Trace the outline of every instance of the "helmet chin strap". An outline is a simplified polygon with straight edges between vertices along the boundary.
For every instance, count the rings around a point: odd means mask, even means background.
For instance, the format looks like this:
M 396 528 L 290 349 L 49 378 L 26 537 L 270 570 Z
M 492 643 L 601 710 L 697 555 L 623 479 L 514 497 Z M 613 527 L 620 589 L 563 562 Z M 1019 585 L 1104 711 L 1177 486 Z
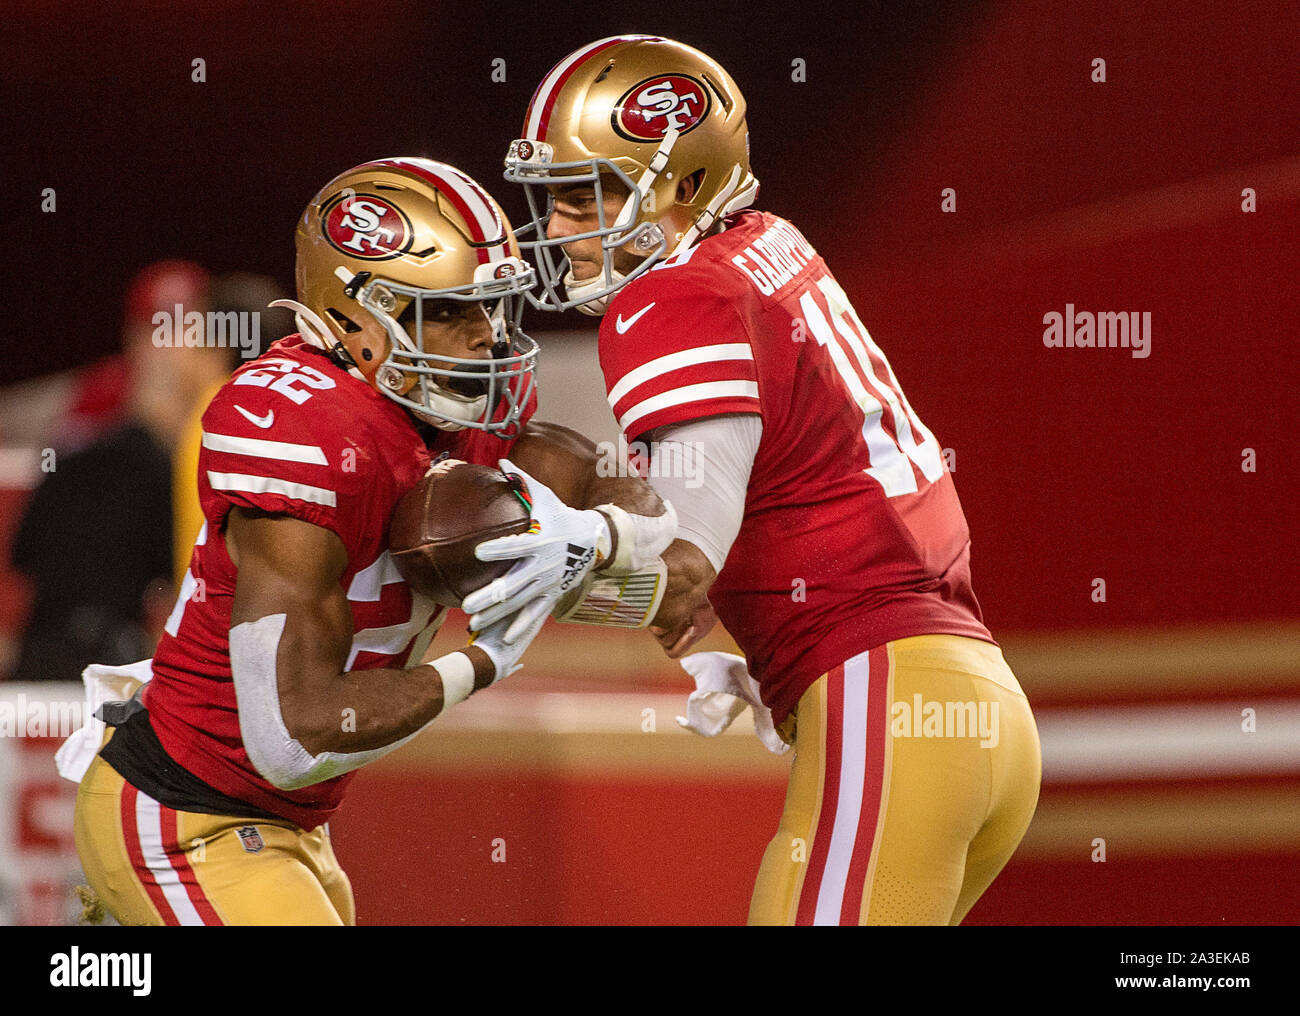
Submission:
M 649 224 L 644 223 L 636 230 L 631 229 L 637 220 L 640 203 L 646 195 L 653 194 L 653 187 L 661 172 L 667 167 L 670 155 L 680 136 L 678 130 L 668 130 L 632 191 L 628 196 L 615 221 L 615 228 L 626 222 L 624 229 L 632 231 L 625 242 L 632 242 Z M 628 275 L 613 268 L 611 250 L 605 254 L 607 269 L 589 280 L 579 281 L 574 278 L 572 266 L 562 279 L 568 299 L 579 299 L 586 293 L 593 294 L 592 298 L 579 303 L 575 309 L 589 316 L 601 316 L 606 312 L 609 301 Z M 611 290 L 601 296 L 594 295 L 607 287 Z
M 459 401 L 438 391 L 433 391 L 426 394 L 431 412 L 427 412 L 411 407 L 410 412 L 420 417 L 437 429 L 445 431 L 457 431 L 465 429 L 465 425 L 449 418 L 445 419 L 432 414 L 437 413 L 449 417 L 454 410 L 468 411 L 476 418 L 481 417 L 486 408 L 486 396 L 479 396 L 471 400 Z
M 294 311 L 296 324 L 301 334 L 310 344 L 329 351 L 336 343 L 329 337 L 330 331 L 320 317 L 310 308 L 292 299 L 279 299 L 268 304 L 269 307 L 284 307 Z
M 758 191 L 758 181 L 752 178 L 746 186 L 737 193 L 741 175 L 741 166 L 735 165 L 727 182 L 715 197 L 683 235 L 669 256 L 674 256 L 690 248 L 699 238 L 707 233 L 719 219 L 732 212 L 751 204 Z
M 608 283 L 606 273 L 598 273 L 590 279 L 581 281 L 575 280 L 572 265 L 562 279 L 568 299 L 581 299 L 584 293 L 599 293 L 608 286 L 612 291 L 591 298 L 577 304 L 575 309 L 588 316 L 602 316 L 606 311 L 611 298 L 621 285 L 627 274 L 614 270 L 611 263 Z

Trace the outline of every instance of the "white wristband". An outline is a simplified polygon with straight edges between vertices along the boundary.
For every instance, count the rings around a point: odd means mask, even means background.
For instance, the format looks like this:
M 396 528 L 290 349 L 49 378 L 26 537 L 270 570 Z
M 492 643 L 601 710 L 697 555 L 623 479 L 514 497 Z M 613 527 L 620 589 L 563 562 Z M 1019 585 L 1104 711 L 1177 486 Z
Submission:
M 475 683 L 475 673 L 473 663 L 465 652 L 458 651 L 440 657 L 431 664 L 438 672 L 441 678 L 443 690 L 443 711 L 465 700 L 473 692 Z
M 651 565 L 656 558 L 660 557 L 676 537 L 678 522 L 676 513 L 671 503 L 665 501 L 663 514 L 656 516 L 635 515 L 611 503 L 597 506 L 597 511 L 604 513 L 616 538 L 613 561 L 601 569 L 602 573 L 613 575 L 625 575 L 639 571 Z

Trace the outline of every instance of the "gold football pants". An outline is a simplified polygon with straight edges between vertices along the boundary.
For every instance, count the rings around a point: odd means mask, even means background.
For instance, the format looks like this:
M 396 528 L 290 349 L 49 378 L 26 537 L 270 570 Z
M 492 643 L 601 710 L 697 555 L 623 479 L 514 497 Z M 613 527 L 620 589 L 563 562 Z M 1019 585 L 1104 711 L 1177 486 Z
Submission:
M 997 646 L 947 634 L 898 639 L 851 659 L 819 678 L 802 696 L 783 733 L 793 733 L 795 755 L 780 827 L 764 853 L 748 917 L 750 924 L 958 924 L 1010 859 L 1030 822 L 1037 803 L 1041 772 L 1040 741 L 1029 704 Z
M 166 807 L 130 784 L 101 758 L 96 756 L 79 787 L 75 813 L 76 846 L 92 890 L 123 925 L 354 925 L 355 913 L 350 882 L 335 858 L 325 825 L 308 833 L 290 822 L 183 812 Z

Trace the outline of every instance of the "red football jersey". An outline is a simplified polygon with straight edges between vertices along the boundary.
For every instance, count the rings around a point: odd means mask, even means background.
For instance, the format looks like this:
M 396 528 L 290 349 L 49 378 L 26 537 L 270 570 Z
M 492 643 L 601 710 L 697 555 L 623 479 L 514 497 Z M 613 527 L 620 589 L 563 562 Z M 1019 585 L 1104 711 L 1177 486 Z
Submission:
M 153 659 L 153 676 L 143 695 L 155 731 L 168 756 L 215 789 L 310 829 L 326 821 L 339 805 L 350 774 L 292 791 L 278 789 L 264 779 L 250 762 L 241 740 L 228 643 L 236 575 L 222 536 L 227 512 L 236 506 L 284 514 L 330 529 L 343 541 L 349 563 L 341 578 L 355 625 L 346 670 L 402 667 L 417 663 L 446 611 L 410 589 L 399 576 L 388 552 L 389 521 L 398 500 L 422 478 L 433 456 L 445 450 L 458 458 L 494 466 L 513 444 L 479 431 L 440 432 L 428 447 L 405 410 L 295 335 L 274 344 L 265 355 L 240 368 L 214 398 L 203 416 L 197 490 L 205 520 L 177 601 Z M 535 406 L 535 400 L 525 409 L 525 421 Z
M 991 641 L 970 583 L 968 529 L 939 445 L 910 407 L 891 368 L 821 258 L 790 222 L 750 209 L 728 217 L 727 227 L 627 284 L 613 299 L 600 327 L 600 357 L 612 410 L 629 443 L 667 424 L 725 413 L 759 413 L 763 437 L 751 473 L 742 526 L 709 596 L 715 612 L 743 650 L 776 722 L 781 722 L 815 678 L 846 659 L 890 640 L 921 634 L 956 634 Z

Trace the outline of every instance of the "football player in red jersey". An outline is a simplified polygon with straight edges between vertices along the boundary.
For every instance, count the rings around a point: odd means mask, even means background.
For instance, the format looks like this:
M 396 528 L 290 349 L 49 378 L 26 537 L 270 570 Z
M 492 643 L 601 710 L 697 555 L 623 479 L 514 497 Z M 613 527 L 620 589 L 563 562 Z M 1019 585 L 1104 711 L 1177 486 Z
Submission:
M 796 750 L 785 811 L 761 864 L 749 917 L 753 923 L 959 923 L 1011 856 L 1035 811 L 1040 775 L 1039 742 L 1029 704 L 986 627 L 971 587 L 968 528 L 938 443 L 909 404 L 890 365 L 820 256 L 790 222 L 751 208 L 759 185 L 750 170 L 745 100 L 723 67 L 689 46 L 653 36 L 620 36 L 585 45 L 557 64 L 537 89 L 506 160 L 506 179 L 525 186 L 536 230 L 520 244 L 535 255 L 542 286 L 538 306 L 601 314 L 599 352 L 611 408 L 628 442 L 648 441 L 656 459 L 698 462 L 707 483 L 655 469 L 651 483 L 675 507 L 681 527 L 667 554 L 670 589 L 654 624 L 668 655 L 679 656 L 710 627 L 709 603 L 745 653 L 773 722 Z M 478 594 L 465 602 L 482 624 L 496 616 Z
M 60 771 L 80 781 L 75 822 L 78 849 L 92 888 L 121 922 L 133 924 L 346 924 L 355 921 L 351 888 L 331 849 L 326 825 L 356 768 L 404 744 L 445 709 L 509 674 L 545 618 L 531 605 L 479 630 L 471 646 L 421 663 L 446 611 L 404 584 L 387 549 L 389 520 L 398 501 L 443 456 L 490 465 L 510 453 L 524 478 L 541 525 L 529 563 L 534 578 L 586 587 L 597 570 L 623 569 L 636 545 L 652 558 L 669 543 L 675 520 L 644 481 L 597 477 L 595 448 L 569 430 L 532 421 L 537 345 L 517 328 L 521 297 L 535 281 L 498 206 L 477 183 L 452 167 L 425 159 L 385 159 L 358 166 L 327 184 L 307 206 L 296 231 L 298 333 L 238 370 L 213 399 L 204 416 L 198 484 L 205 519 L 177 602 L 152 660 L 125 668 L 89 668 L 87 690 L 109 726 L 90 724 L 61 750 Z

